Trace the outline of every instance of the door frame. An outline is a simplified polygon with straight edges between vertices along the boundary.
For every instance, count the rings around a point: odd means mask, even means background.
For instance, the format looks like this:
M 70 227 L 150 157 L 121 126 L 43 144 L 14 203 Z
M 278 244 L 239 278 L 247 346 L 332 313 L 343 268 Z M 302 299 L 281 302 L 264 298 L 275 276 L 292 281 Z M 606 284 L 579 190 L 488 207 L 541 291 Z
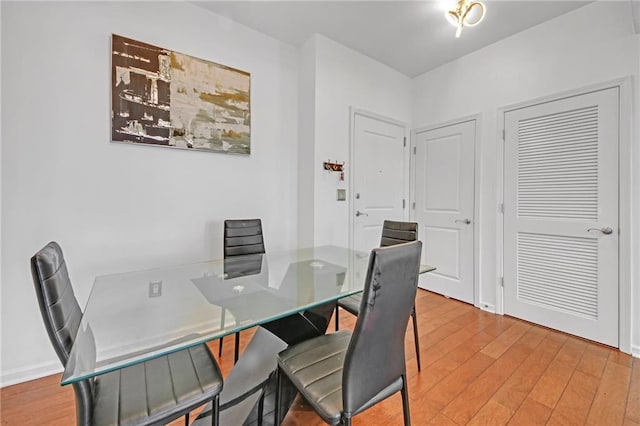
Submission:
M 410 152 L 411 150 L 410 168 L 411 172 L 410 183 L 410 219 L 415 221 L 415 200 L 416 148 L 417 134 L 420 133 L 475 120 L 474 150 L 474 209 L 472 221 L 474 225 L 473 240 L 473 305 L 481 309 L 491 311 L 488 305 L 480 303 L 480 275 L 481 266 L 479 249 L 480 245 L 480 192 L 481 188 L 480 183 L 480 173 L 481 161 L 480 142 L 482 122 L 482 113 L 477 113 L 472 115 L 462 117 L 417 128 L 411 130 Z
M 631 325 L 632 304 L 631 291 L 631 277 L 633 265 L 631 258 L 631 237 L 632 225 L 631 221 L 632 159 L 631 152 L 632 112 L 632 75 L 622 78 L 565 91 L 505 106 L 498 109 L 498 125 L 496 129 L 497 153 L 496 258 L 497 262 L 496 297 L 496 313 L 504 316 L 504 215 L 500 207 L 504 202 L 504 152 L 505 142 L 503 138 L 505 125 L 505 113 L 514 110 L 612 88 L 618 88 L 619 95 L 618 185 L 618 284 L 619 288 L 618 315 L 618 340 L 619 350 L 626 353 L 631 353 L 632 330 Z M 626 175 L 629 179 L 620 179 Z
M 404 135 L 407 148 L 409 143 L 409 132 L 408 123 L 391 118 L 362 109 L 351 106 L 349 108 L 349 153 L 348 164 L 353 169 L 348 173 L 348 210 L 349 218 L 348 222 L 349 234 L 348 240 L 349 248 L 354 248 L 355 230 L 355 218 L 354 199 L 355 193 L 354 189 L 355 181 L 355 169 L 354 165 L 355 161 L 355 119 L 357 115 L 399 126 L 404 128 Z M 404 154 L 403 167 L 404 178 L 407 183 L 410 183 L 409 149 L 406 148 Z M 404 220 L 409 219 L 410 192 L 409 185 L 405 183 L 404 193 L 404 197 L 407 201 L 404 211 Z

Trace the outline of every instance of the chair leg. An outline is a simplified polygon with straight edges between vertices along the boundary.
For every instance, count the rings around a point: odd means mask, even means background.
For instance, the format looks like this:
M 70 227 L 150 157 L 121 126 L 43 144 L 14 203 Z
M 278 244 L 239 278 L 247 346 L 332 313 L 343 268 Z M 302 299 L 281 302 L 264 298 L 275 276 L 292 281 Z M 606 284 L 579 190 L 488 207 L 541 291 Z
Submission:
M 339 331 L 339 307 L 336 303 L 335 312 L 335 331 Z
M 188 412 L 185 416 L 185 426 L 188 426 L 189 424 L 189 414 Z
M 237 362 L 239 357 L 239 350 L 240 336 L 240 332 L 236 332 L 235 337 L 235 342 L 234 361 L 234 366 Z
M 410 420 L 409 399 L 408 394 L 406 374 L 403 374 L 402 377 L 403 383 L 401 391 L 403 407 L 404 423 L 405 426 L 410 426 L 411 423 Z
M 414 340 L 415 344 L 416 356 L 418 370 L 420 373 L 421 369 L 420 348 L 419 342 L 419 339 L 416 310 L 414 305 L 414 307 L 411 314 L 413 322 Z
M 215 426 L 219 426 L 219 395 L 217 395 L 214 399 L 212 405 L 212 425 Z
M 276 391 L 275 406 L 274 413 L 275 411 L 274 425 L 277 426 L 280 424 L 280 408 L 282 387 L 282 383 L 280 367 L 275 369 L 276 379 Z
M 223 345 L 223 338 L 222 336 L 219 340 L 219 357 L 223 356 L 222 355 Z M 221 324 L 223 328 L 225 324 L 225 314 L 226 310 L 224 309 L 222 309 L 221 316 Z
M 352 422 L 352 416 L 346 413 L 343 413 L 342 420 L 343 420 L 342 422 L 344 426 L 351 426 Z
M 265 395 L 263 389 L 260 399 L 259 398 L 258 413 L 257 426 L 262 426 L 263 422 L 264 410 L 264 401 Z

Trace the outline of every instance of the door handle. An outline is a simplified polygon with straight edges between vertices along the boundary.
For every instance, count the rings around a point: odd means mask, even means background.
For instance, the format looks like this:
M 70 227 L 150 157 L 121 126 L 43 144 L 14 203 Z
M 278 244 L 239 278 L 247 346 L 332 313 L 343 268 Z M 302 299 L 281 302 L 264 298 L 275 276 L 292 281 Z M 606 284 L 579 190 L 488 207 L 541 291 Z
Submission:
M 594 230 L 598 231 L 606 235 L 612 234 L 613 233 L 613 229 L 611 227 L 605 226 L 607 227 L 597 228 L 590 228 L 586 231 L 588 232 Z
M 467 218 L 463 219 L 465 220 L 454 220 L 455 223 L 459 223 L 457 222 L 463 223 L 469 225 L 467 224 L 471 224 L 471 220 Z
M 355 214 L 357 216 L 355 217 L 364 216 L 368 216 L 368 214 L 366 213 L 360 212 L 362 211 L 357 210 Z

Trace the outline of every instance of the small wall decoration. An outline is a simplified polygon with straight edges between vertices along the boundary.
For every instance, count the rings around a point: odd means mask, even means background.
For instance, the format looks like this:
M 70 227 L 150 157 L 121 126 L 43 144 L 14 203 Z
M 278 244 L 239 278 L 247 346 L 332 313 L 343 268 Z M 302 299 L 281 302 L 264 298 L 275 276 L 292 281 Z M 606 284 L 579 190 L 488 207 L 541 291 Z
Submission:
M 136 144 L 143 144 L 235 154 L 249 155 L 251 151 L 250 134 L 250 73 L 116 35 L 112 35 L 112 141 Z
M 330 159 L 329 161 L 323 163 L 323 167 L 325 171 L 326 170 L 330 172 L 338 172 L 340 173 L 339 177 L 341 181 L 344 181 L 344 167 L 345 163 L 343 162 L 341 163 L 333 162 L 332 163 Z

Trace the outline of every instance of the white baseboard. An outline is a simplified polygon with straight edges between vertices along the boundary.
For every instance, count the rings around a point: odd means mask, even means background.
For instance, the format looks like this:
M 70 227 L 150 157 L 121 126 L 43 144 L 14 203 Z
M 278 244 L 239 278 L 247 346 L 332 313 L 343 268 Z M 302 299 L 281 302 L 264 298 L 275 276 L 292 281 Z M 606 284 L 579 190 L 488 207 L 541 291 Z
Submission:
M 495 309 L 495 305 L 486 303 L 484 302 L 480 302 L 479 306 L 477 307 L 481 309 L 481 310 L 495 314 L 496 313 Z
M 633 357 L 640 358 L 640 346 L 636 345 L 632 345 L 631 348 L 631 354 Z
M 33 366 L 15 369 L 7 371 L 2 371 L 0 378 L 0 388 L 40 378 L 54 374 L 61 373 L 63 370 L 59 362 L 48 362 Z

